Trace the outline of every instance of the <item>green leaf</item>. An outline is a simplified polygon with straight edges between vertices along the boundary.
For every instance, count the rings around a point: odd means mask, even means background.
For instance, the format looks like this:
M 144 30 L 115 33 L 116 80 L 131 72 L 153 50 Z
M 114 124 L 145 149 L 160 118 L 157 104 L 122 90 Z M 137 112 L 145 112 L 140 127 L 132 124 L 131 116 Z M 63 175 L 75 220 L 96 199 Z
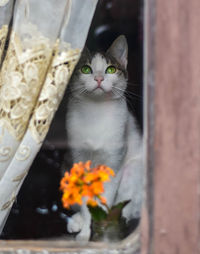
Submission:
M 127 200 L 122 202 L 121 202 L 116 205 L 112 207 L 112 211 L 114 209 L 121 209 L 121 210 L 132 200 Z
M 107 214 L 101 207 L 97 206 L 96 207 L 88 206 L 88 208 L 94 221 L 101 221 L 106 219 L 107 218 Z
M 119 220 L 121 216 L 122 210 L 131 200 L 126 200 L 128 201 L 124 201 L 119 203 L 111 208 L 109 213 L 107 217 L 108 220 Z

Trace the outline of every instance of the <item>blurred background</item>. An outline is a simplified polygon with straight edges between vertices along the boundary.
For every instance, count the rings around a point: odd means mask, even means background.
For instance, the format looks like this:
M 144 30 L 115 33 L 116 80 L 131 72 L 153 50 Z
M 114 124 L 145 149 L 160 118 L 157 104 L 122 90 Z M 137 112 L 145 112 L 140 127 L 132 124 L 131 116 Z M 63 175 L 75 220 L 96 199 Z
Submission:
M 17 199 L 12 209 L 0 239 L 38 239 L 63 237 L 67 237 L 66 230 L 67 217 L 72 213 L 63 209 L 60 201 L 61 195 L 59 191 L 59 182 L 62 176 L 61 171 L 63 164 L 66 147 L 65 128 L 65 123 L 66 97 L 64 97 L 54 119 L 46 139 L 32 166 L 28 175 L 24 182 Z M 131 112 L 136 115 L 140 129 L 143 130 L 142 115 L 142 102 L 143 89 L 142 91 L 143 77 L 143 0 L 99 0 L 99 1 L 88 36 L 87 43 L 87 47 L 92 51 L 100 50 L 104 52 L 119 35 L 124 34 L 127 39 L 129 48 L 128 61 L 128 69 L 129 77 L 127 103 Z M 129 234 L 128 228 L 124 235 Z

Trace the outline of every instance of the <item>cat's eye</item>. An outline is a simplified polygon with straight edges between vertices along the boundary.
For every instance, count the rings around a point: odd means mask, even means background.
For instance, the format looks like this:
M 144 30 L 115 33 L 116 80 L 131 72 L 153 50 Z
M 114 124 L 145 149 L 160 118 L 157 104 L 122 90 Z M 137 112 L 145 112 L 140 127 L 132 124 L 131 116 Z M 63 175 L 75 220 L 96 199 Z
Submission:
M 92 72 L 92 68 L 88 65 L 84 65 L 83 67 L 82 65 L 81 71 L 82 73 L 87 74 L 91 74 Z
M 105 72 L 107 74 L 114 74 L 116 71 L 116 67 L 112 66 L 111 66 L 107 67 L 107 68 Z

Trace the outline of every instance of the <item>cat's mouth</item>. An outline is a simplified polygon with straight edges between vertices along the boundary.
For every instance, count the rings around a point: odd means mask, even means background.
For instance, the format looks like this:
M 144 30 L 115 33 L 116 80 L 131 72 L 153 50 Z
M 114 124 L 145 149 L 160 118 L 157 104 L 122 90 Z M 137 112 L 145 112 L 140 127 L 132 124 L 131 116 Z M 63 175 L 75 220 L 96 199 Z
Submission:
M 96 87 L 93 89 L 92 89 L 91 93 L 99 93 L 97 94 L 101 93 L 101 94 L 106 92 L 102 86 L 98 86 Z
M 106 87 L 100 86 L 96 86 L 94 87 L 88 91 L 91 96 L 102 96 L 110 93 L 111 92 L 110 90 L 105 88 Z
M 104 91 L 105 92 L 104 88 L 101 86 L 97 86 L 97 87 L 93 89 L 93 91 L 98 90 L 99 90 L 99 89 Z

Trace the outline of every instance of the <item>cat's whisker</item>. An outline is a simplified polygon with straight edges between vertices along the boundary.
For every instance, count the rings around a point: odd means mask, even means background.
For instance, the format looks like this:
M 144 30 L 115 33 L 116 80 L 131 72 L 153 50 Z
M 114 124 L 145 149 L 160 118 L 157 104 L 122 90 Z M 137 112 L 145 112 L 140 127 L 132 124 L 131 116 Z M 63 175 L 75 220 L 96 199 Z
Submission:
M 127 82 L 127 86 L 128 85 L 136 87 L 140 87 L 142 84 L 133 83 L 129 82 Z
M 137 94 L 127 92 L 129 91 L 124 91 L 124 97 L 128 99 L 133 100 L 133 99 L 136 100 L 141 101 L 142 100 L 142 96 L 137 95 Z
M 126 98 L 124 92 L 126 92 L 122 89 L 118 89 L 114 86 L 112 86 L 113 89 L 119 96 L 124 98 L 125 100 Z
M 142 98 L 143 97 L 137 97 L 134 95 L 127 93 L 125 93 L 125 97 L 128 99 L 136 101 L 135 100 L 137 100 L 139 102 L 141 102 Z
M 114 88 L 120 91 L 121 91 L 126 95 L 131 95 L 139 99 L 143 98 L 141 97 L 143 96 L 138 95 L 133 92 L 125 90 L 125 91 L 122 89 L 118 87 L 112 87 Z
M 85 89 L 82 89 L 79 93 L 79 95 L 86 94 L 88 93 L 87 89 L 83 88 Z
M 133 104 L 131 100 L 127 98 L 126 97 L 126 101 L 129 109 L 130 109 L 133 113 L 135 109 Z
M 75 93 L 80 95 L 84 93 L 86 90 L 84 87 L 80 87 L 72 89 L 71 86 L 68 91 L 69 91 L 69 94 Z
M 126 100 L 126 99 L 123 93 L 118 92 L 120 91 L 115 90 L 115 87 L 113 87 L 112 91 L 114 95 L 116 95 L 125 100 Z
M 86 89 L 82 87 L 77 87 L 72 89 L 70 86 L 69 91 L 69 92 L 73 93 L 71 92 L 78 92 L 79 90 Z
M 126 94 L 135 96 L 139 98 L 142 98 L 142 96 L 135 93 L 131 91 L 127 90 L 126 89 L 125 94 Z
M 132 101 L 130 101 L 130 99 L 126 97 L 118 91 L 113 89 L 112 91 L 114 95 L 119 95 L 121 99 L 122 99 L 127 102 L 127 104 L 132 111 L 134 111 L 134 109 Z

